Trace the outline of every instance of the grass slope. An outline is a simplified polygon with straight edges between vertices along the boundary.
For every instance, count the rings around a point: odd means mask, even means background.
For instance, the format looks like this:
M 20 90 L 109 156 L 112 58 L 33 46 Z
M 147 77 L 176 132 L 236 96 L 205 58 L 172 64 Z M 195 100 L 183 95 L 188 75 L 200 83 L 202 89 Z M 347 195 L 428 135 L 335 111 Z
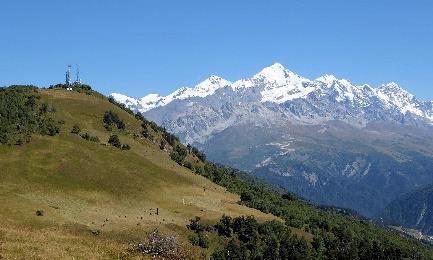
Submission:
M 225 213 L 232 216 L 252 215 L 261 220 L 273 219 L 276 217 L 237 204 L 239 196 L 229 193 L 223 188 L 177 164 L 170 159 L 167 153 L 161 151 L 157 145 L 146 140 L 132 138 L 132 134 L 140 131 L 140 122 L 131 115 L 110 103 L 104 98 L 95 94 L 89 95 L 57 89 L 38 91 L 42 101 L 53 105 L 55 109 L 54 118 L 66 122 L 61 128 L 60 134 L 54 137 L 34 135 L 29 143 L 21 146 L 0 146 L 0 258 L 46 259 L 67 258 L 115 258 L 129 256 L 129 243 L 138 242 L 150 231 L 157 227 L 164 232 L 179 234 L 182 241 L 186 242 L 187 231 L 185 226 L 193 216 L 200 216 L 204 221 L 215 222 Z M 131 150 L 124 151 L 105 145 L 111 133 L 103 127 L 103 113 L 108 110 L 113 110 L 125 122 L 127 131 L 117 131 L 122 143 L 131 145 Z M 78 124 L 83 131 L 100 138 L 101 144 L 90 142 L 70 132 L 74 124 Z M 44 211 L 44 216 L 36 216 L 35 211 L 40 209 Z M 96 236 L 91 233 L 92 230 L 100 230 L 101 234 Z M 159 214 L 155 215 L 158 207 Z

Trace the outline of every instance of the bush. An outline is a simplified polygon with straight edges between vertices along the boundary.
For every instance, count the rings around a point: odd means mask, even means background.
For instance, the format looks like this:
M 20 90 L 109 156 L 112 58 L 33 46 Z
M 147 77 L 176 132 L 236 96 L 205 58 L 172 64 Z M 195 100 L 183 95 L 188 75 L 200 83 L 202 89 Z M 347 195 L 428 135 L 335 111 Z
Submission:
M 125 129 L 125 124 L 120 118 L 117 114 L 110 110 L 104 113 L 103 121 L 105 124 L 105 128 L 109 131 L 111 131 L 111 125 L 116 125 L 118 129 L 122 130 Z
M 195 233 L 189 236 L 189 239 L 192 245 L 197 246 L 199 246 L 203 248 L 208 248 L 209 246 L 209 240 L 204 232 L 198 232 L 200 233 Z
M 182 165 L 182 164 L 184 157 L 183 157 L 176 152 L 177 151 L 172 151 L 170 154 L 170 158 L 174 161 L 180 165 Z
M 94 143 L 99 143 L 100 141 L 100 139 L 96 136 L 90 136 L 89 141 L 96 142 Z
M 36 216 L 43 216 L 44 215 L 44 211 L 42 210 L 36 210 Z
M 90 139 L 90 135 L 86 132 L 87 133 L 84 133 L 80 135 L 83 139 L 88 140 Z
M 190 224 L 187 225 L 187 228 L 197 233 L 209 230 L 211 229 L 209 225 L 201 223 L 201 218 L 197 216 L 193 219 L 190 219 Z
M 109 138 L 108 143 L 115 147 L 120 148 L 121 146 L 120 140 L 119 139 L 117 135 L 111 135 Z
M 75 134 L 79 134 L 80 130 L 80 127 L 78 125 L 74 125 L 71 131 L 71 133 Z
M 193 168 L 191 162 L 187 161 L 186 160 L 183 164 L 183 166 L 189 169 L 192 169 Z
M 232 227 L 232 218 L 228 216 L 223 215 L 223 216 L 215 226 L 214 226 L 220 236 L 231 237 L 232 235 L 233 230 Z
M 164 150 L 167 142 L 163 139 L 162 139 L 160 143 L 159 149 L 160 148 L 162 150 Z
M 240 196 L 241 201 L 244 202 L 248 202 L 252 200 L 252 194 L 249 192 L 242 192 Z
M 147 127 L 143 127 L 143 131 L 142 129 L 141 134 L 144 138 L 148 138 L 149 136 L 150 135 Z

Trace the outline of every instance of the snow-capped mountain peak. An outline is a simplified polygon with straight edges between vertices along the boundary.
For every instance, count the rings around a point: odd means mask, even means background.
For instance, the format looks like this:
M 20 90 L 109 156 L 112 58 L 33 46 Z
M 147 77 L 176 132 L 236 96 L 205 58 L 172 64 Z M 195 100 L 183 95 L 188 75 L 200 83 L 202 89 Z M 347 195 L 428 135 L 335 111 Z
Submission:
M 420 116 L 424 116 L 425 114 L 421 107 L 421 103 L 411 94 L 402 88 L 395 82 L 389 82 L 391 83 L 384 84 L 379 88 L 377 90 L 377 95 L 390 107 L 394 107 L 398 109 L 401 113 L 405 114 L 408 112 Z
M 261 71 L 255 75 L 254 75 L 252 79 L 255 80 L 260 80 L 264 81 L 268 83 L 274 84 L 279 86 L 283 85 L 287 85 L 289 83 L 296 83 L 308 80 L 288 70 L 282 65 L 280 63 L 276 63 L 266 68 L 265 68 Z
M 205 96 L 213 94 L 216 90 L 224 87 L 229 86 L 232 84 L 231 82 L 222 78 L 218 76 L 213 75 L 208 78 L 197 85 L 195 87 L 192 91 L 193 91 L 195 95 L 193 96 Z
M 326 74 L 320 77 L 315 80 L 316 81 L 324 83 L 328 85 L 328 84 L 332 84 L 334 82 L 338 80 L 334 75 Z

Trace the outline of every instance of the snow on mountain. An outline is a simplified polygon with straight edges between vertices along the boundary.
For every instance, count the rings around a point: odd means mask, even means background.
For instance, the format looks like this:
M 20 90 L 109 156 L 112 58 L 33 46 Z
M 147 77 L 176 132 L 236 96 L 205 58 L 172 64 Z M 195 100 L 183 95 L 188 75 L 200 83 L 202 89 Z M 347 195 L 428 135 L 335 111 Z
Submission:
M 324 75 L 314 80 L 307 79 L 288 70 L 281 64 L 276 63 L 265 68 L 251 78 L 238 80 L 233 83 L 218 76 L 211 76 L 192 88 L 188 87 L 181 88 L 166 96 L 161 96 L 157 94 L 150 94 L 140 99 L 131 98 L 124 95 L 115 93 L 111 94 L 114 99 L 132 109 L 143 113 L 158 107 L 166 106 L 175 100 L 183 100 L 191 98 L 203 98 L 213 96 L 220 90 L 226 88 L 241 96 L 250 95 L 250 100 L 255 98 L 257 102 L 281 104 L 298 100 L 308 100 L 312 97 L 319 99 L 333 100 L 338 104 L 342 104 L 351 109 L 368 108 L 372 110 L 385 108 L 392 112 L 396 111 L 404 115 L 411 114 L 433 122 L 433 114 L 432 103 L 419 101 L 414 96 L 403 89 L 395 83 L 385 84 L 378 88 L 373 88 L 368 85 L 357 86 L 344 79 L 339 79 L 332 75 Z M 321 108 L 326 111 L 334 108 Z M 326 106 L 330 106 L 329 100 Z M 220 99 L 224 99 L 223 95 Z
M 138 100 L 134 98 L 129 97 L 122 94 L 116 93 L 112 93 L 110 96 L 114 98 L 117 102 L 124 104 L 128 107 L 130 107 L 138 104 Z
M 264 69 L 253 77 L 251 80 L 256 83 L 260 83 L 265 85 L 264 89 L 261 92 L 262 97 L 261 102 L 270 102 L 281 103 L 298 98 L 302 98 L 314 90 L 314 87 L 308 86 L 303 84 L 311 81 L 298 75 L 286 69 L 279 63 L 275 63 L 275 64 L 271 66 Z
M 405 90 L 401 88 L 397 83 L 392 82 L 387 84 L 382 85 L 381 87 L 377 89 L 377 94 L 383 101 L 387 103 L 388 106 L 393 106 L 400 110 L 401 113 L 405 114 L 409 112 L 419 116 L 424 117 L 425 115 L 424 111 L 422 111 L 421 104 L 414 96 Z
M 185 87 L 181 88 L 170 94 L 166 96 L 161 96 L 158 94 L 149 94 L 140 99 L 133 98 L 120 94 L 116 93 L 112 93 L 110 96 L 114 98 L 116 101 L 124 104 L 131 109 L 136 110 L 142 113 L 146 112 L 154 108 L 166 105 L 175 100 L 181 100 L 193 97 L 205 97 L 214 94 L 216 90 L 231 85 L 232 83 L 218 76 L 213 75 L 208 78 L 197 85 L 193 88 Z

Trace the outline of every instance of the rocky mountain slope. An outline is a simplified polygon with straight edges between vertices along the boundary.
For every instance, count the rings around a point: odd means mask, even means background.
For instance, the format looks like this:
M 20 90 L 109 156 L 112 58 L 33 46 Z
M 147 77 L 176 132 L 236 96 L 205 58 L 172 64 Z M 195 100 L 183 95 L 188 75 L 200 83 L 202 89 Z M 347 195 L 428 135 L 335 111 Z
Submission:
M 422 231 L 424 234 L 433 235 L 433 185 L 427 185 L 427 186 L 408 193 L 391 202 L 379 215 L 385 221 L 391 224 L 398 225 Z
M 211 159 L 244 169 L 273 183 L 286 188 L 318 203 L 349 207 L 369 216 L 373 215 L 398 196 L 427 182 L 433 182 L 433 144 L 432 140 L 433 101 L 421 101 L 395 83 L 389 83 L 376 88 L 366 85 L 357 86 L 346 80 L 327 75 L 312 80 L 299 76 L 277 63 L 249 78 L 230 82 L 214 75 L 192 88 L 182 88 L 165 97 L 153 94 L 137 99 L 114 93 L 111 96 L 134 111 L 138 111 L 175 133 L 186 143 L 192 143 L 205 151 Z

